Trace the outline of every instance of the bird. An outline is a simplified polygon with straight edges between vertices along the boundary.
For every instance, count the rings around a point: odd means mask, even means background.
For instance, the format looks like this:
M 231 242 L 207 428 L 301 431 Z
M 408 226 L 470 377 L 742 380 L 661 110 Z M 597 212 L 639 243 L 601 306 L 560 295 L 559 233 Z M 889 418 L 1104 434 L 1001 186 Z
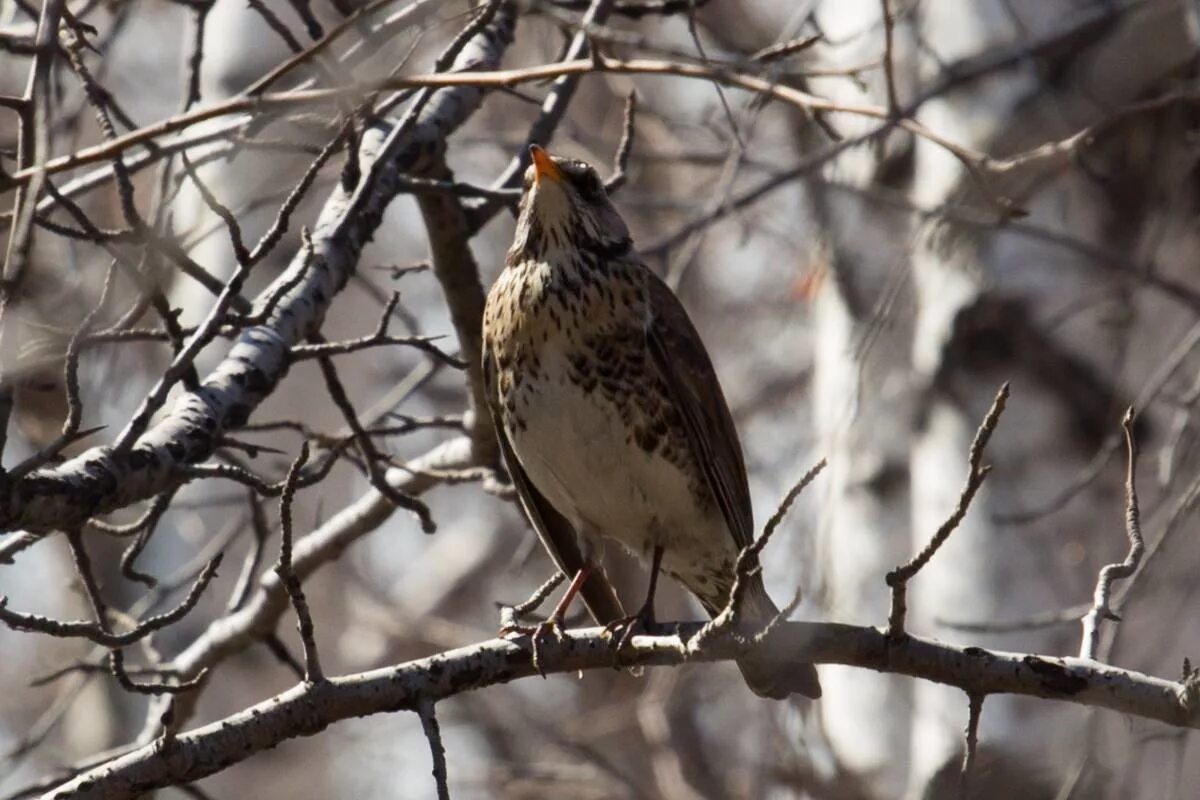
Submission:
M 737 431 L 706 348 L 678 297 L 637 255 L 626 223 L 612 202 L 597 171 L 584 161 L 552 154 L 532 144 L 519 204 L 516 231 L 502 271 L 487 294 L 483 318 L 482 371 L 488 407 L 507 471 L 528 518 L 559 570 L 573 580 L 545 624 L 559 632 L 570 601 L 578 594 L 598 623 L 629 633 L 639 624 L 648 630 L 654 625 L 654 596 L 660 570 L 685 586 L 713 618 L 728 605 L 740 552 L 754 541 L 753 518 L 747 475 Z M 822 693 L 815 668 L 758 647 L 736 661 L 752 693 L 780 700 L 794 694 L 816 699 Z M 651 562 L 646 601 L 635 614 L 628 616 L 598 562 L 610 541 Z M 778 613 L 757 570 L 751 570 L 741 612 L 745 621 L 761 627 Z

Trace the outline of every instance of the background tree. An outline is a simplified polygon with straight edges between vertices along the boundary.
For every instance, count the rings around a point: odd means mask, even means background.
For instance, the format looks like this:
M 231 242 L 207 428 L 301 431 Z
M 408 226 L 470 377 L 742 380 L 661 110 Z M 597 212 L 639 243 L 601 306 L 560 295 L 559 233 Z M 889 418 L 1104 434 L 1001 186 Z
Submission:
M 163 796 L 750 797 L 1192 797 L 1200 780 L 1191 749 L 1196 548 L 1187 535 L 1196 496 L 1197 309 L 1197 7 L 1181 0 L 1088 3 L 625 0 L 118 3 L 0 2 L 0 182 L 6 255 L 0 291 L 0 594 L 0 794 L 130 798 L 161 786 Z M 773 532 L 760 557 L 771 594 L 781 599 L 804 587 L 796 622 L 776 627 L 773 643 L 821 664 L 825 698 L 813 705 L 763 702 L 747 694 L 729 661 L 745 643 L 698 623 L 635 639 L 625 664 L 678 666 L 618 670 L 595 629 L 546 647 L 547 681 L 534 676 L 527 642 L 496 642 L 497 604 L 520 604 L 554 571 L 516 509 L 479 401 L 479 329 L 483 292 L 504 261 L 527 143 L 605 164 L 643 257 L 675 287 L 704 334 L 741 429 L 760 528 Z M 639 598 L 646 572 L 618 553 L 611 568 L 624 595 Z M 679 591 L 662 587 L 660 619 L 700 616 Z M 790 488 L 805 473 L 812 481 L 783 522 Z

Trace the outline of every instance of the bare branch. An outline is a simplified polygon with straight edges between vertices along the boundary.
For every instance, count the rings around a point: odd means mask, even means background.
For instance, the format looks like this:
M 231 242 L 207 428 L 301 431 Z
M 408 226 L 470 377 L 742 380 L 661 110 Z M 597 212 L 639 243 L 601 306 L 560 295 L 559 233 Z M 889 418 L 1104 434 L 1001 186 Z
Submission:
M 969 451 L 967 480 L 955 509 L 934 535 L 928 545 L 909 562 L 890 571 L 885 578 L 887 584 L 892 590 L 891 607 L 889 612 L 888 637 L 897 638 L 905 636 L 905 620 L 907 609 L 906 595 L 908 582 L 923 568 L 959 525 L 969 509 L 971 503 L 990 470 L 990 466 L 983 465 L 982 460 L 986 446 L 999 421 L 1009 395 L 1009 386 L 1006 382 L 1000 388 L 991 407 L 976 433 Z
M 293 531 L 292 516 L 292 503 L 301 471 L 308 457 L 308 443 L 304 442 L 286 477 L 280 501 L 281 544 L 278 559 L 273 569 L 288 594 L 298 619 L 298 627 L 304 651 L 304 681 L 311 684 L 323 681 L 324 677 L 314 636 L 314 628 L 307 601 L 304 595 L 301 582 L 294 572 L 292 560 Z
M 339 290 L 344 287 L 363 247 L 381 222 L 383 211 L 394 195 L 394 177 L 420 168 L 422 156 L 436 146 L 476 108 L 482 98 L 482 88 L 473 87 L 436 92 L 418 121 L 407 133 L 389 136 L 375 128 L 364 136 L 359 156 L 364 165 L 363 178 L 351 193 L 339 187 L 327 202 L 313 233 L 313 259 L 321 268 L 306 269 L 307 253 L 301 252 L 275 283 L 295 281 L 295 271 L 304 270 L 306 275 L 279 302 L 269 322 L 244 330 L 228 355 L 197 389 L 180 394 L 170 411 L 121 452 L 111 447 L 94 448 L 61 465 L 36 471 L 22 480 L 12 482 L 0 498 L 0 527 L 40 533 L 74 527 L 88 519 L 160 493 L 182 482 L 179 466 L 203 462 L 223 434 L 242 425 L 257 405 L 272 391 L 288 367 L 287 348 L 307 337 Z M 494 65 L 511 37 L 512 14 L 502 8 L 491 25 L 474 39 L 455 63 L 479 69 Z M 275 285 L 264 291 L 264 297 L 275 296 Z
M 710 637 L 726 635 L 736 637 L 739 641 L 756 642 L 765 640 L 799 606 L 802 595 L 798 588 L 789 603 L 762 626 L 750 632 L 749 638 L 744 638 L 745 632 L 741 625 L 741 613 L 746 591 L 750 585 L 750 579 L 761 573 L 759 556 L 773 535 L 795 499 L 820 473 L 826 465 L 825 459 L 821 459 L 791 488 L 765 526 L 762 534 L 751 544 L 741 549 L 734 566 L 733 582 L 725 608 L 707 625 L 699 632 L 697 641 L 702 644 Z
M 108 610 L 100 592 L 100 588 L 91 566 L 91 562 L 79 530 L 67 531 L 66 538 L 71 551 L 77 574 L 83 585 L 96 619 L 95 624 L 101 634 L 111 634 L 111 629 L 108 619 Z M 109 651 L 110 672 L 122 688 L 132 693 L 152 695 L 168 695 L 191 690 L 203 679 L 203 675 L 197 677 L 195 681 L 178 683 L 149 682 L 139 683 L 132 680 L 125 668 L 123 649 L 118 646 Z M 208 574 L 210 581 L 221 558 L 218 554 Z M 195 599 L 190 598 L 193 605 L 199 597 L 200 591 L 194 591 Z
M 123 633 L 114 633 L 109 631 L 106 624 L 102 625 L 96 621 L 60 621 L 41 616 L 16 612 L 7 609 L 7 597 L 0 596 L 0 620 L 15 630 L 39 632 L 58 637 L 83 638 L 100 645 L 111 648 L 124 647 L 135 643 L 154 632 L 180 620 L 195 607 L 204 591 L 215 575 L 224 555 L 218 554 L 207 565 L 197 578 L 185 598 L 174 609 L 145 619 L 133 628 Z
M 977 693 L 968 693 L 969 709 L 968 721 L 965 729 L 964 740 L 965 745 L 959 783 L 959 798 L 965 799 L 971 797 L 971 783 L 977 750 L 978 738 L 978 728 L 985 696 Z
M 1122 422 L 1127 449 L 1126 506 L 1125 521 L 1130 547 L 1123 562 L 1110 564 L 1101 569 L 1095 589 L 1092 606 L 1082 620 L 1083 631 L 1079 658 L 1095 658 L 1099 647 L 1101 623 L 1105 620 L 1119 621 L 1120 617 L 1109 607 L 1113 580 L 1127 579 L 1134 574 L 1140 565 L 1145 548 L 1140 525 L 1140 516 L 1136 488 L 1136 474 L 1137 446 L 1133 431 L 1134 411 L 1132 407 L 1127 410 Z
M 884 56 L 883 61 L 889 114 L 893 117 L 899 116 L 900 110 L 896 87 L 894 56 L 894 34 L 895 20 L 892 7 L 892 0 L 881 0 L 883 24 L 884 28 Z
M 342 414 L 363 457 L 363 465 L 373 486 L 396 505 L 410 511 L 418 518 L 425 533 L 434 533 L 436 525 L 428 508 L 423 502 L 392 487 L 387 481 L 380 463 L 381 457 L 373 441 L 364 429 L 332 362 L 327 356 L 319 356 L 318 361 L 329 395 Z
M 802 476 L 800 480 L 789 490 L 765 525 L 762 534 L 754 544 L 754 552 L 761 552 L 779 525 L 798 496 L 823 470 L 827 465 L 826 459 L 822 458 Z
M 95 305 L 85 316 L 70 338 L 64 358 L 64 383 L 68 412 L 60 433 L 56 438 L 10 470 L 9 479 L 17 478 L 56 457 L 65 447 L 81 438 L 80 427 L 83 411 L 78 374 L 79 363 L 83 340 L 107 302 L 112 288 L 116 264 L 115 259 L 107 269 L 100 296 Z M 84 436 L 96 431 L 92 430 L 83 432 Z
M 240 603 L 236 611 L 226 615 L 172 660 L 182 676 L 197 676 L 260 640 L 275 627 L 289 606 L 288 596 L 277 575 L 268 571 L 259 578 L 257 585 Z M 374 489 L 335 515 L 313 532 L 295 543 L 292 560 L 293 570 L 299 580 L 305 580 L 323 565 L 333 560 L 354 541 L 375 529 L 391 516 L 396 507 L 381 493 Z M 416 496 L 439 484 L 438 478 L 426 474 L 425 469 L 452 469 L 470 465 L 473 452 L 471 439 L 460 437 L 443 444 L 411 464 L 412 471 L 388 470 L 388 480 L 395 489 Z M 176 712 L 178 720 L 188 719 L 197 694 L 181 697 Z M 151 713 L 151 717 L 157 731 L 157 714 Z
M 433 762 L 433 768 L 432 773 L 436 783 L 438 800 L 450 800 L 445 750 L 441 738 L 440 727 L 435 714 L 435 704 L 431 699 L 423 698 L 416 703 L 416 710 L 421 721 L 423 730 L 429 743 Z
M 533 144 L 548 145 L 559 123 L 565 115 L 579 81 L 579 73 L 563 72 L 557 76 L 542 105 L 539 115 L 531 126 L 524 143 L 520 146 L 501 175 L 493 184 L 493 188 L 510 189 L 519 187 L 523 173 L 529 163 L 528 147 Z M 586 10 L 579 24 L 579 29 L 571 41 L 563 57 L 562 64 L 575 63 L 588 65 L 580 72 L 592 71 L 595 61 L 584 57 L 589 53 L 589 27 L 606 22 L 614 4 L 614 0 L 589 0 Z M 493 201 L 482 204 L 471 217 L 471 231 L 478 231 L 503 205 Z
M 174 496 L 174 492 L 165 492 L 156 498 L 146 515 L 135 540 L 126 549 L 122 554 L 120 565 L 121 573 L 130 580 L 142 583 L 148 587 L 153 588 L 158 584 L 155 578 L 136 569 L 134 563 L 149 542 L 155 531 L 159 522 L 166 513 Z
M 723 67 L 652 59 L 618 60 L 600 56 L 594 59 L 580 59 L 513 70 L 458 72 L 392 77 L 383 80 L 345 86 L 242 97 L 187 112 L 46 163 L 44 172 L 51 174 L 108 158 L 126 149 L 215 118 L 250 111 L 338 102 L 346 97 L 362 98 L 387 89 L 501 89 L 551 79 L 574 79 L 587 74 L 665 75 L 714 82 L 726 87 L 737 88 L 812 112 L 832 112 L 882 121 L 882 125 L 858 138 L 870 139 L 897 127 L 948 152 L 964 167 L 978 189 L 1004 220 L 1020 212 L 992 186 L 990 179 L 1038 170 L 1048 173 L 1069 164 L 1073 154 L 1123 119 L 1197 101 L 1194 92 L 1173 92 L 1120 109 L 1110 117 L 1057 142 L 1006 158 L 994 158 L 953 141 L 906 115 L 894 120 L 887 109 L 876 105 L 839 103 L 759 77 Z M 479 230 L 500 206 L 484 204 L 471 219 L 471 232 Z M 34 171 L 26 168 L 9 175 L 9 183 L 21 186 L 33 179 Z M 512 188 L 507 177 L 493 188 Z M 557 122 L 558 114 L 546 116 Z
M 605 190 L 612 195 L 624 185 L 628 177 L 627 171 L 629 158 L 634 143 L 635 129 L 634 125 L 637 103 L 637 96 L 636 91 L 631 91 L 627 97 L 623 116 L 622 131 L 614 159 L 614 172 L 605 183 Z
M 398 345 L 415 347 L 445 363 L 458 369 L 465 369 L 468 363 L 451 355 L 432 344 L 441 336 L 417 336 L 397 337 L 388 335 L 389 323 L 399 299 L 399 292 L 394 292 L 386 305 L 376 330 L 372 335 L 342 342 L 310 344 L 293 347 L 291 351 L 292 357 L 297 360 L 347 354 L 372 347 Z
M 526 649 L 506 640 L 496 639 L 418 660 L 315 684 L 301 684 L 251 708 L 176 737 L 171 758 L 161 758 L 152 744 L 88 771 L 58 789 L 62 795 L 77 798 L 124 798 L 159 787 L 193 781 L 293 737 L 314 734 L 337 720 L 395 710 L 417 710 L 418 704 L 537 674 Z M 923 678 L 962 689 L 972 695 L 1019 694 L 1108 709 L 1188 728 L 1200 728 L 1200 718 L 1183 684 L 1088 661 L 958 647 L 913 636 L 895 640 L 876 628 L 823 623 L 785 622 L 776 631 L 772 645 L 804 662 L 835 663 Z M 680 622 L 677 635 L 634 636 L 619 656 L 622 666 L 678 665 L 735 658 L 754 645 L 726 636 L 709 637 L 699 649 L 690 644 L 703 624 Z M 542 644 L 542 667 L 548 674 L 612 668 L 613 651 L 601 628 L 567 631 L 561 640 L 548 636 Z
M 9 236 L 2 277 L 6 284 L 15 284 L 23 274 L 30 250 L 34 216 L 40 193 L 46 178 L 45 168 L 50 156 L 50 137 L 53 65 L 58 54 L 57 41 L 60 20 L 66 9 L 66 0 L 46 0 L 43 4 L 33 42 L 34 59 L 22 103 L 17 161 L 18 172 L 25 171 L 29 176 L 27 185 L 19 185 L 14 202 L 13 226 Z M 3 176 L 7 185 L 13 176 Z
M 824 36 L 817 34 L 795 38 L 760 49 L 748 56 L 748 60 L 767 63 L 783 59 L 812 47 L 823 40 Z
M 515 606 L 501 606 L 500 610 L 501 624 L 501 629 L 510 628 L 516 628 L 521 619 L 536 610 L 567 577 L 563 572 L 558 571 L 548 579 L 525 601 Z

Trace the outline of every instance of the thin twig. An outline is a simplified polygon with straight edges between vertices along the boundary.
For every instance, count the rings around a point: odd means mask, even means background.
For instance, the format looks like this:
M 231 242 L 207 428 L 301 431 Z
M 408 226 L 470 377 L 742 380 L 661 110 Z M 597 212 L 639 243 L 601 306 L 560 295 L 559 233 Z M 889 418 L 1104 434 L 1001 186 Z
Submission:
M 250 253 L 245 244 L 240 224 L 235 214 L 217 198 L 205 181 L 201 178 L 185 151 L 180 156 L 180 161 L 186 173 L 197 190 L 202 200 L 211 212 L 221 219 L 226 227 L 233 253 L 239 265 L 244 268 L 248 268 L 250 264 Z
M 614 172 L 605 183 L 606 192 L 611 195 L 624 185 L 628 177 L 628 163 L 635 137 L 635 119 L 637 104 L 637 91 L 631 91 L 627 97 L 623 115 L 622 132 L 614 159 Z
M 48 160 L 43 171 L 50 174 L 111 158 L 113 154 L 217 117 L 270 108 L 282 108 L 331 102 L 347 96 L 365 95 L 388 89 L 427 89 L 468 87 L 502 89 L 552 78 L 575 78 L 592 73 L 665 75 L 717 82 L 725 86 L 740 88 L 805 110 L 846 114 L 884 121 L 886 125 L 865 138 L 872 138 L 894 125 L 953 154 L 991 201 L 1005 206 L 1004 199 L 988 192 L 986 178 L 1038 164 L 1057 164 L 1123 119 L 1177 105 L 1195 103 L 1198 96 L 1193 92 L 1174 92 L 1122 108 L 1104 120 L 1080 130 L 1058 142 L 1007 158 L 994 158 L 956 143 L 906 116 L 894 121 L 886 108 L 873 105 L 836 102 L 749 74 L 715 66 L 647 59 L 620 60 L 603 57 L 596 59 L 580 59 L 511 70 L 457 72 L 402 76 L 344 86 L 268 94 L 255 98 L 239 97 L 184 113 L 66 156 Z M 25 185 L 34 177 L 34 169 L 21 169 L 8 176 L 10 184 Z M 482 220 L 472 220 L 477 228 Z
M 293 570 L 292 559 L 293 529 L 292 506 L 298 480 L 309 453 L 308 443 L 304 442 L 296 459 L 289 470 L 280 499 L 280 513 L 281 539 L 279 556 L 273 570 L 285 588 L 298 618 L 298 628 L 303 647 L 305 674 L 305 681 L 308 685 L 325 681 L 314 636 L 314 628 L 308 605 L 299 579 Z
M 250 507 L 250 518 L 254 541 L 245 558 L 242 568 L 226 606 L 226 614 L 232 614 L 244 606 L 258 574 L 262 562 L 265 545 L 270 533 L 264 505 L 255 491 L 248 491 L 247 502 Z
M 433 764 L 432 773 L 436 783 L 438 800 L 450 800 L 445 750 L 441 739 L 440 726 L 436 717 L 434 700 L 424 697 L 416 703 L 416 711 L 421 721 L 423 730 L 430 746 Z
M 72 335 L 67 347 L 64 359 L 64 387 L 68 410 L 59 435 L 53 440 L 10 470 L 9 479 L 16 479 L 59 455 L 63 448 L 80 439 L 82 434 L 87 435 L 95 431 L 80 432 L 83 411 L 78 374 L 79 364 L 83 340 L 107 302 L 112 288 L 116 264 L 114 259 L 108 267 L 99 299 L 84 317 Z
M 149 542 L 156 530 L 158 524 L 168 509 L 175 493 L 168 491 L 158 496 L 145 516 L 145 523 L 141 528 L 135 540 L 122 554 L 120 564 L 121 574 L 133 581 L 139 582 L 150 588 L 155 588 L 157 581 L 153 576 L 141 572 L 135 568 L 134 563 Z
M 275 659 L 295 675 L 298 680 L 306 681 L 306 670 L 305 665 L 299 662 L 280 638 L 274 631 L 262 638 L 262 642 Z
M 434 345 L 433 342 L 444 337 L 438 336 L 419 336 L 397 337 L 388 335 L 389 324 L 400 297 L 399 292 L 393 292 L 385 307 L 375 332 L 368 336 L 341 342 L 326 342 L 293 347 L 290 352 L 294 360 L 301 360 L 347 354 L 374 347 L 397 345 L 414 347 L 457 369 L 465 369 L 467 365 L 465 361 L 449 354 Z
M 525 170 L 529 163 L 528 149 L 531 144 L 547 145 L 565 114 L 578 84 L 580 76 L 563 72 L 557 76 L 542 105 L 540 113 L 531 125 L 524 142 L 517 150 L 502 174 L 493 184 L 493 189 L 511 189 L 519 187 Z M 590 48 L 588 29 L 606 21 L 614 4 L 614 0 L 589 0 L 586 10 L 579 23 L 579 29 L 571 40 L 561 62 L 587 64 L 586 72 L 594 69 L 595 61 L 586 57 Z M 496 201 L 486 202 L 475 210 L 470 226 L 476 232 L 504 205 Z
M 950 517 L 941 525 L 927 546 L 910 561 L 890 571 L 885 578 L 887 584 L 892 590 L 891 604 L 887 630 L 889 638 L 896 639 L 905 636 L 904 628 L 907 609 L 906 593 L 908 582 L 923 568 L 959 525 L 969 509 L 971 503 L 991 468 L 981 463 L 985 448 L 999 421 L 1009 395 L 1009 383 L 1004 383 L 1000 388 L 989 411 L 977 431 L 969 451 L 968 462 L 968 476 L 958 502 Z
M 256 13 L 270 29 L 274 32 L 290 51 L 294 54 L 303 52 L 305 48 L 294 35 L 283 21 L 261 0 L 246 0 L 248 7 Z
M 526 601 L 514 606 L 500 605 L 501 629 L 516 627 L 520 620 L 537 609 L 566 578 L 564 572 L 558 571 L 538 587 Z
M 428 508 L 423 502 L 396 489 L 387 483 L 386 476 L 380 465 L 381 456 L 360 421 L 331 359 L 327 356 L 318 356 L 318 363 L 325 381 L 330 397 L 341 412 L 346 423 L 350 429 L 362 455 L 365 469 L 373 487 L 399 507 L 409 510 L 418 518 L 425 533 L 436 532 L 436 525 Z
M 108 610 L 104 601 L 79 529 L 67 531 L 66 537 L 77 572 L 95 616 L 94 626 L 102 634 L 112 635 L 108 618 Z M 123 651 L 119 643 L 109 651 L 110 672 L 120 685 L 128 692 L 151 695 L 172 694 L 191 690 L 205 679 L 207 672 L 201 672 L 191 681 L 168 683 L 154 681 L 139 683 L 132 680 L 125 668 Z M 200 576 L 186 600 L 172 612 L 147 619 L 142 625 L 136 626 L 135 630 L 155 620 L 170 619 L 155 624 L 155 629 L 183 616 L 198 600 L 203 588 L 197 589 L 202 579 L 205 585 L 214 575 L 221 558 L 219 553 Z M 138 638 L 148 635 L 152 630 L 140 634 Z M 89 639 L 96 640 L 84 634 Z
M 897 94 L 894 67 L 894 34 L 895 20 L 892 8 L 892 0 L 881 0 L 885 39 L 883 65 L 884 70 L 889 114 L 893 117 L 897 117 L 900 112 L 900 107 Z
M 782 59 L 808 49 L 824 39 L 820 33 L 792 39 L 762 48 L 748 56 L 749 61 L 768 63 Z
M 959 800 L 966 800 L 971 796 L 970 792 L 972 775 L 977 752 L 978 736 L 978 728 L 985 695 L 972 692 L 968 694 L 969 708 L 969 716 L 965 731 L 965 746 L 959 781 Z
M 5 301 L 7 306 L 7 294 L 20 280 L 28 262 L 32 240 L 33 223 L 39 196 L 45 181 L 51 146 L 51 127 L 50 114 L 53 101 L 53 67 L 58 54 L 57 41 L 59 25 L 67 4 L 65 0 L 49 0 L 43 4 L 33 43 L 34 56 L 21 109 L 17 158 L 18 172 L 26 172 L 29 176 L 28 183 L 17 190 L 13 208 L 13 224 L 8 239 L 6 256 L 1 277 L 7 287 Z M 5 433 L 0 430 L 0 445 Z
M 760 552 L 777 528 L 798 496 L 820 473 L 827 466 L 827 460 L 822 458 L 802 476 L 800 480 L 789 490 L 765 525 L 762 534 L 754 544 L 755 553 Z
M 713 85 L 728 122 L 739 153 L 744 155 L 746 148 L 746 144 L 740 131 L 735 116 L 726 96 L 724 90 L 719 82 L 714 81 Z M 689 8 L 686 17 L 688 33 L 695 47 L 701 62 L 707 66 L 712 63 L 707 54 L 696 27 L 696 15 L 697 5 L 696 0 L 689 0 Z
M 1126 579 L 1133 575 L 1140 565 L 1145 548 L 1140 525 L 1140 514 L 1136 489 L 1136 463 L 1138 451 L 1133 429 L 1134 411 L 1132 407 L 1127 410 L 1122 422 L 1127 448 L 1126 502 L 1125 527 L 1130 546 L 1124 561 L 1107 565 L 1099 573 L 1091 608 L 1081 621 L 1083 630 L 1080 652 L 1080 658 L 1095 658 L 1099 647 L 1101 623 L 1105 620 L 1120 621 L 1120 617 L 1109 607 L 1113 580 Z
M 1104 473 L 1112 456 L 1116 454 L 1123 440 L 1123 436 L 1115 432 L 1106 437 L 1086 466 L 1081 469 L 1066 487 L 1057 491 L 1054 497 L 1035 506 L 995 515 L 995 520 L 1001 525 L 1022 525 L 1057 512 Z M 1200 345 L 1200 322 L 1196 322 L 1179 338 L 1166 356 L 1156 360 L 1156 367 L 1153 373 L 1141 383 L 1139 391 L 1133 401 L 1134 407 L 1149 407 L 1177 377 L 1180 370 Z M 1188 300 L 1188 305 L 1195 311 L 1200 311 L 1200 297 Z M 1152 271 L 1140 266 L 1135 269 L 1139 274 Z
M 751 584 L 751 579 L 761 574 L 759 556 L 773 535 L 795 499 L 820 473 L 826 465 L 825 459 L 820 459 L 789 491 L 765 526 L 762 534 L 751 544 L 742 548 L 735 563 L 733 581 L 725 608 L 707 625 L 700 631 L 698 641 L 703 642 L 706 638 L 727 633 L 740 639 L 745 638 L 739 630 L 741 613 L 745 595 Z M 777 626 L 791 614 L 801 601 L 802 594 L 798 588 L 789 603 L 756 631 L 746 641 L 761 641 L 769 636 Z
M 145 619 L 133 628 L 123 633 L 115 633 L 110 630 L 107 621 L 61 621 L 37 615 L 20 613 L 7 609 L 7 596 L 0 596 L 0 620 L 15 630 L 38 632 L 57 637 L 81 638 L 109 648 L 120 648 L 136 643 L 152 633 L 182 619 L 197 605 L 201 596 L 214 576 L 224 555 L 218 553 L 206 566 L 193 584 L 186 597 L 174 609 Z
M 215 0 L 194 7 L 191 51 L 187 61 L 187 74 L 185 95 L 181 107 L 185 111 L 201 101 L 201 75 L 204 53 L 204 41 L 207 21 L 209 13 L 215 5 Z

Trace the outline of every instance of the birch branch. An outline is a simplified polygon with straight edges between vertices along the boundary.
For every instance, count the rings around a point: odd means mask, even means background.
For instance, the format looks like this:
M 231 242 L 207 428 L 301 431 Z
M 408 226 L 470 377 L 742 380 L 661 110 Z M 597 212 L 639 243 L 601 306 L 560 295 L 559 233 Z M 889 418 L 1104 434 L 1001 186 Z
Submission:
M 166 752 L 151 744 L 86 772 L 43 797 L 109 800 L 139 796 L 154 789 L 197 780 L 295 737 L 316 734 L 336 721 L 388 711 L 415 711 L 449 697 L 537 674 L 524 643 L 495 639 L 410 662 L 314 684 L 301 684 L 248 709 L 176 737 Z M 798 662 L 835 663 L 916 677 L 956 687 L 972 695 L 1015 694 L 1045 698 L 1116 711 L 1187 728 L 1200 728 L 1200 718 L 1187 685 L 1086 660 L 984 650 L 977 647 L 958 647 L 913 636 L 895 641 L 879 629 L 829 623 L 785 622 L 772 635 L 771 647 L 794 655 Z M 697 646 L 695 636 L 704 626 L 699 623 L 682 623 L 671 636 L 634 636 L 619 656 L 621 665 L 666 666 L 729 660 L 748 650 L 746 642 L 733 636 L 708 636 Z M 615 660 L 611 644 L 600 628 L 567 632 L 560 641 L 549 637 L 541 643 L 541 663 L 546 673 L 573 673 L 580 670 L 611 669 Z
M 401 174 L 422 175 L 447 138 L 479 105 L 486 90 L 481 86 L 468 86 L 434 90 L 414 124 L 394 130 L 376 127 L 364 132 L 358 155 L 362 177 L 352 190 L 339 185 L 329 197 L 313 230 L 311 266 L 306 248 L 259 298 L 274 298 L 280 285 L 295 284 L 280 298 L 264 323 L 245 330 L 224 359 L 196 389 L 182 394 L 168 413 L 142 434 L 124 454 L 105 446 L 93 448 L 64 463 L 34 472 L 0 489 L 0 527 L 10 530 L 22 528 L 35 533 L 78 527 L 89 518 L 146 499 L 185 482 L 179 468 L 207 459 L 223 432 L 240 427 L 287 373 L 290 347 L 318 329 L 333 297 L 345 286 L 357 264 L 359 253 L 381 223 L 384 211 L 397 193 Z M 489 26 L 467 43 L 452 67 L 461 70 L 494 68 L 513 35 L 513 8 L 506 3 Z

